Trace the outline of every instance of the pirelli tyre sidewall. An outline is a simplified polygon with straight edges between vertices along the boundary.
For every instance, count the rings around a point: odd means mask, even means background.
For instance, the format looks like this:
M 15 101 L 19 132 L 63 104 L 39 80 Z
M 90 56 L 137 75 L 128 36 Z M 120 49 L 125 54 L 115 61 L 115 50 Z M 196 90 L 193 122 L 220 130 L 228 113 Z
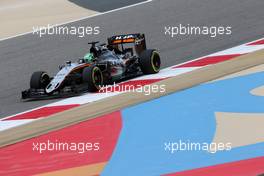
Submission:
M 154 74 L 159 72 L 160 70 L 161 62 L 159 53 L 155 50 L 151 49 L 152 50 L 145 50 L 141 53 L 139 57 L 139 61 L 140 67 L 143 73 L 146 74 Z
M 91 92 L 95 92 L 99 90 L 100 90 L 100 89 L 103 84 L 103 76 L 102 72 L 99 67 L 95 66 L 89 66 L 91 67 L 87 67 L 83 69 L 82 78 L 83 76 L 83 82 L 88 84 L 88 91 Z
M 30 88 L 33 89 L 45 89 L 47 85 L 48 85 L 50 81 L 50 77 L 49 76 L 46 72 L 42 71 L 37 71 L 33 73 L 30 80 Z

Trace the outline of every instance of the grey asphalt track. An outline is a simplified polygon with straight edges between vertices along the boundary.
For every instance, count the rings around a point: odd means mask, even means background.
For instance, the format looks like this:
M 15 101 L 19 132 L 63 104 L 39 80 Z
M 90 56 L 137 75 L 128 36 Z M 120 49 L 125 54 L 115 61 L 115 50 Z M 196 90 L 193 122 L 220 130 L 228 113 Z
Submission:
M 106 37 L 116 34 L 124 33 L 143 32 L 146 34 L 148 47 L 159 49 L 163 60 L 163 67 L 173 65 L 228 48 L 260 38 L 264 37 L 264 1 L 260 0 L 199 0 L 154 0 L 153 2 L 83 20 L 66 25 L 69 26 L 100 26 L 100 35 L 88 36 L 84 38 L 80 38 L 76 36 L 70 36 L 56 35 L 40 37 L 36 35 L 29 34 L 0 42 L 0 117 L 13 114 L 53 102 L 59 99 L 52 100 L 25 102 L 20 102 L 20 94 L 21 90 L 28 88 L 30 76 L 34 70 L 45 70 L 52 74 L 56 73 L 58 69 L 58 65 L 68 60 L 82 57 L 88 50 L 87 42 L 94 40 L 106 41 Z M 180 36 L 172 38 L 164 34 L 164 26 L 178 26 L 180 23 L 185 25 L 189 24 L 193 26 L 232 26 L 232 35 L 211 38 L 208 36 L 194 35 L 188 36 Z
M 84 8 L 85 8 L 96 11 L 101 12 L 103 12 L 119 8 L 130 5 L 142 2 L 147 0 L 101 0 L 97 1 L 93 0 L 67 0 L 75 4 Z

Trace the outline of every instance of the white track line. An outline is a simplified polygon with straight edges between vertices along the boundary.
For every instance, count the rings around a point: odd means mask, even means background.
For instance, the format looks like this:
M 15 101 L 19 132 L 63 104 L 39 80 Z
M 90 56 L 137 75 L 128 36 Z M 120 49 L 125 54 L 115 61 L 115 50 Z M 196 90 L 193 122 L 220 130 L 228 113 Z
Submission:
M 136 6 L 148 3 L 154 1 L 152 0 L 148 0 L 138 3 L 130 5 L 115 9 L 104 12 L 100 12 L 93 15 L 88 16 L 84 17 L 78 19 L 65 22 L 49 26 L 51 27 L 60 26 L 75 22 L 80 21 L 86 19 L 92 18 L 94 17 L 103 15 L 118 11 L 130 8 Z M 2 41 L 18 37 L 29 34 L 33 33 L 33 29 L 32 31 L 27 32 L 12 36 L 0 39 L 0 42 L 2 42 Z M 36 30 L 35 32 L 37 32 Z
M 173 66 L 170 67 L 175 67 L 189 63 L 191 63 L 191 62 L 199 60 L 206 57 L 214 56 L 220 55 L 218 54 L 225 55 L 229 54 L 231 53 L 225 51 L 231 51 L 229 50 L 235 49 L 240 47 L 244 47 L 244 46 L 249 44 L 252 43 L 262 40 L 264 40 L 264 38 L 259 38 L 261 39 L 258 39 L 248 42 L 241 44 L 237 46 L 232 47 L 227 49 L 220 50 L 220 51 L 212 53 L 212 54 L 207 55 L 199 57 L 195 59 L 191 60 L 181 63 L 177 64 Z M 252 47 L 253 46 L 254 48 L 254 45 L 252 45 L 248 47 Z M 239 51 L 242 53 L 243 53 L 243 51 Z M 259 49 L 263 49 L 261 48 L 263 47 L 259 48 Z M 215 54 L 217 53 L 217 55 Z M 246 54 L 245 52 L 244 54 Z
M 1 121 L 0 126 L 0 132 L 9 129 L 19 126 L 29 123 L 35 120 L 36 119 L 23 119 L 21 120 L 15 120 L 5 121 Z

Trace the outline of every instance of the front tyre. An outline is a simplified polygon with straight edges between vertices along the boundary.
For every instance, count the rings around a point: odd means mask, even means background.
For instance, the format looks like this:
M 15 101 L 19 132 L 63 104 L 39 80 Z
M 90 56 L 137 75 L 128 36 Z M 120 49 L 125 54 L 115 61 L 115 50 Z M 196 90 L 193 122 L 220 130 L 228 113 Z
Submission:
M 100 89 L 103 84 L 103 76 L 102 72 L 99 67 L 95 66 L 92 66 L 84 68 L 82 73 L 83 81 L 83 82 L 88 84 L 88 91 L 91 92 L 95 92 L 99 90 L 100 90 Z
M 36 71 L 38 72 L 34 72 L 31 77 L 30 82 L 30 88 L 33 89 L 45 89 L 47 85 L 48 85 L 50 81 L 50 77 L 49 76 L 46 72 L 42 71 Z
M 152 49 L 153 50 L 145 50 L 141 53 L 139 57 L 139 61 L 140 67 L 143 73 L 146 74 L 154 74 L 159 72 L 160 70 L 161 62 L 159 54 L 157 51 Z

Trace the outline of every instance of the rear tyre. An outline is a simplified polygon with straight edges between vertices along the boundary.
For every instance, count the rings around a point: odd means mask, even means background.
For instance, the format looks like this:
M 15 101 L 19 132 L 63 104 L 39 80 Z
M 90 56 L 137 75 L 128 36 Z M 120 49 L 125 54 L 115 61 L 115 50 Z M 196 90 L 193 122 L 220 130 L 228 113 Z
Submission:
M 139 57 L 139 61 L 140 67 L 143 73 L 146 74 L 154 74 L 159 72 L 160 70 L 161 62 L 159 54 L 157 51 L 152 49 L 153 50 L 145 50 L 141 53 Z
M 82 73 L 83 81 L 83 82 L 88 84 L 88 91 L 91 92 L 95 92 L 99 90 L 100 90 L 100 89 L 103 84 L 103 76 L 102 72 L 99 67 L 95 66 L 92 66 L 84 68 Z
M 42 71 L 36 71 L 38 72 L 34 72 L 31 77 L 30 82 L 30 88 L 33 89 L 45 89 L 47 85 L 48 85 L 50 81 L 50 77 L 49 76 L 46 72 Z

